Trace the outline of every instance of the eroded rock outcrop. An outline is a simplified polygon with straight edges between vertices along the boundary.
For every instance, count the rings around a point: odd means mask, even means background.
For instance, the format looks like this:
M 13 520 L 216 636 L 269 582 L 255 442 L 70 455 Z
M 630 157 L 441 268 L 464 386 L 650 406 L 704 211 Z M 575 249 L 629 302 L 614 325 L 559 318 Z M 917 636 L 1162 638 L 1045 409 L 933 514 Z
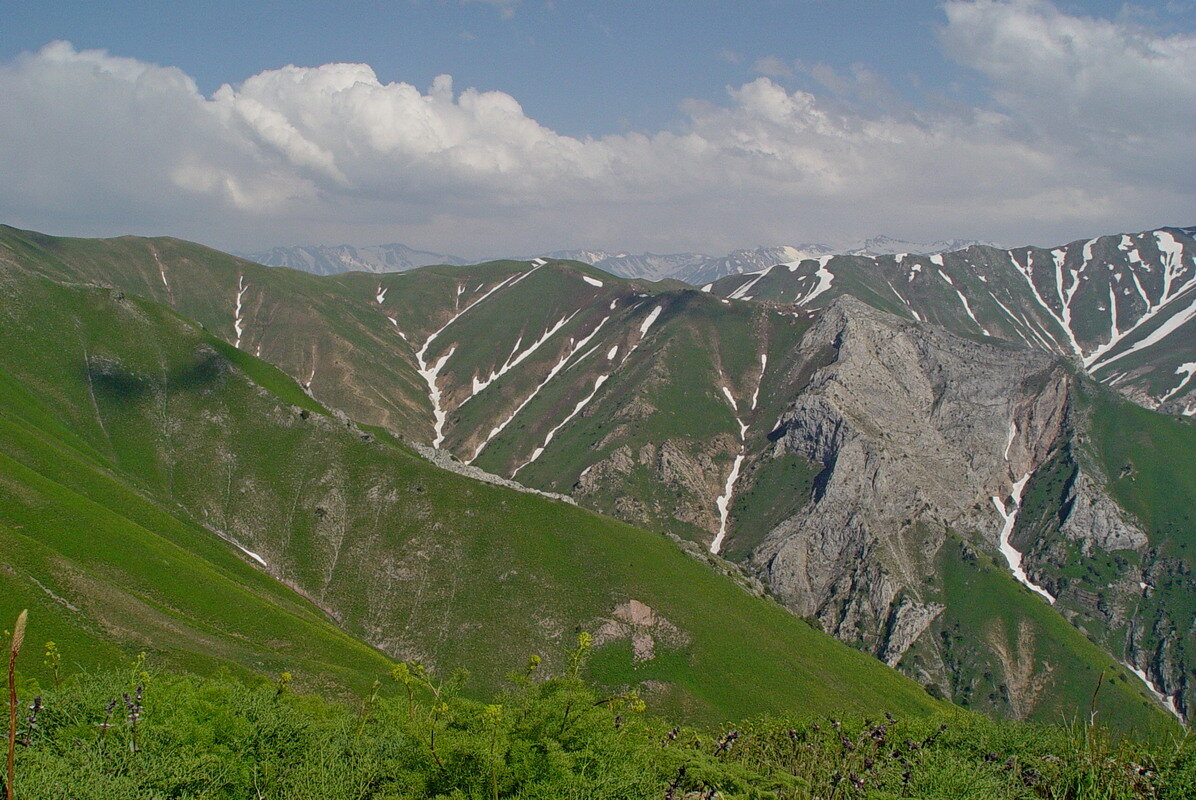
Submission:
M 752 566 L 778 597 L 797 613 L 817 617 L 825 629 L 847 641 L 862 644 L 888 662 L 896 663 L 943 607 L 923 595 L 922 586 L 948 528 L 965 531 L 996 545 L 1002 522 L 990 499 L 1008 497 L 1013 483 L 1045 461 L 1063 429 L 1068 377 L 1064 366 L 1051 356 L 962 338 L 887 315 L 847 296 L 836 301 L 807 333 L 799 347 L 811 358 L 824 358 L 828 343 L 835 349 L 833 361 L 814 372 L 807 387 L 778 420 L 773 454 L 797 453 L 823 466 L 810 505 L 774 529 L 752 556 Z

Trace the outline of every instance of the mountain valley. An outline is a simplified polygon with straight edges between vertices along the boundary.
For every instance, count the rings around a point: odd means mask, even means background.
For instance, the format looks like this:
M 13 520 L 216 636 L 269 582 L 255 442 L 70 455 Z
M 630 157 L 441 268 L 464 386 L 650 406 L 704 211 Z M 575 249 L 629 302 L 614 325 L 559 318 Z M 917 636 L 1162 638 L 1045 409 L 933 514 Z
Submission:
M 0 256 L 15 297 L 4 365 L 14 386 L 34 387 L 39 414 L 83 441 L 94 467 L 135 487 L 195 531 L 220 531 L 262 568 L 352 633 L 392 656 L 437 661 L 539 648 L 596 619 L 614 633 L 596 667 L 606 680 L 655 686 L 662 701 L 707 717 L 754 704 L 725 686 L 727 675 L 758 682 L 797 668 L 812 676 L 796 692 L 833 680 L 811 666 L 836 660 L 899 696 L 914 684 L 808 628 L 799 618 L 895 668 L 943 699 L 1017 719 L 1056 719 L 1085 704 L 1104 673 L 1100 712 L 1108 724 L 1127 727 L 1189 717 L 1196 701 L 1192 506 L 1195 496 L 1196 243 L 1186 228 L 1104 237 L 1050 249 L 981 246 L 928 255 L 844 255 L 782 251 L 694 286 L 615 276 L 580 261 L 548 259 L 319 276 L 260 265 L 173 239 L 66 240 L 3 227 Z M 34 331 L 63 350 L 52 375 L 19 356 Z M 196 383 L 195 396 L 171 389 L 187 362 L 213 382 L 238 386 L 238 400 Z M 731 607 L 745 623 L 736 643 L 720 638 Z M 459 578 L 481 563 L 497 578 L 483 587 Z M 469 475 L 516 482 L 549 497 L 469 480 Z M 744 665 L 729 661 L 766 639 L 776 644 Z M 505 609 L 479 628 L 481 609 Z M 501 531 L 522 537 L 504 548 Z

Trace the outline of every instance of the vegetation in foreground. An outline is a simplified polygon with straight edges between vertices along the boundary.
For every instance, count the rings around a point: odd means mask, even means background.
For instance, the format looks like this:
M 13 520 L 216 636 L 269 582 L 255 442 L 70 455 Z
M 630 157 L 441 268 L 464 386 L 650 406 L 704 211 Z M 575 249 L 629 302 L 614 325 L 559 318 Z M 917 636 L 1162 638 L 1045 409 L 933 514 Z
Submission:
M 43 651 L 50 685 L 14 682 L 13 667 L 24 625 L 23 617 L 14 629 L 9 670 L 11 724 L 5 789 L 9 800 L 129 798 L 308 798 L 312 800 L 448 798 L 771 798 L 793 800 L 800 798 L 1191 798 L 1196 792 L 1196 743 L 1189 737 L 1142 743 L 1114 741 L 1097 725 L 1058 727 L 998 722 L 968 714 L 905 721 L 882 711 L 873 719 L 767 719 L 713 732 L 679 727 L 649 715 L 637 694 L 601 695 L 579 677 L 591 640 L 582 633 L 562 676 L 541 677 L 538 656 L 489 704 L 461 696 L 463 674 L 440 680 L 417 665 L 401 663 L 364 698 L 335 700 L 293 692 L 289 675 L 253 684 L 228 676 L 205 677 L 147 670 L 143 654 L 128 669 L 63 677 L 61 652 L 50 642 Z

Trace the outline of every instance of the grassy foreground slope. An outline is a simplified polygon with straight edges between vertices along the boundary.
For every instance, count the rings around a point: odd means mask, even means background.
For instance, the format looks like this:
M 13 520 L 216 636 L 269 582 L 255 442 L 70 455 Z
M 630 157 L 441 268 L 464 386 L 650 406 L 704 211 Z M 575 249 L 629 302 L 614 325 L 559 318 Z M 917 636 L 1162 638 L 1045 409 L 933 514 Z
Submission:
M 448 690 L 434 703 L 426 685 L 413 685 L 413 696 L 333 702 L 281 686 L 154 672 L 139 696 L 127 671 L 69 676 L 59 688 L 24 688 L 22 702 L 41 691 L 44 705 L 33 728 L 22 722 L 14 785 L 21 800 L 60 800 L 67 785 L 73 800 L 162 800 L 166 798 L 303 798 L 307 800 L 416 800 L 482 798 L 632 800 L 711 797 L 746 800 L 807 800 L 817 798 L 956 800 L 1146 800 L 1188 800 L 1196 789 L 1196 742 L 1171 737 L 1114 741 L 1098 727 L 1029 726 L 956 713 L 945 717 L 826 720 L 787 716 L 710 732 L 685 728 L 645 713 L 637 701 L 607 696 L 570 675 L 546 678 L 536 674 L 483 704 Z M 104 729 L 106 701 L 127 692 L 138 697 L 139 717 L 135 731 L 121 710 Z
M 329 414 L 280 373 L 157 304 L 113 290 L 68 286 L 10 268 L 0 275 L 6 302 L 0 327 L 0 510 L 2 614 L 28 604 L 55 622 L 31 636 L 60 639 L 72 654 L 151 648 L 197 669 L 232 663 L 267 672 L 302 665 L 313 675 L 335 680 L 381 671 L 383 658 L 336 630 L 315 609 L 322 609 L 346 631 L 395 657 L 417 659 L 435 668 L 468 667 L 479 690 L 491 690 L 531 652 L 556 653 L 581 630 L 595 631 L 594 671 L 619 684 L 638 683 L 661 704 L 699 721 L 786 710 L 926 713 L 938 706 L 916 684 L 814 629 L 774 604 L 751 596 L 665 539 L 563 503 L 449 474 L 410 453 L 381 431 L 367 431 Z

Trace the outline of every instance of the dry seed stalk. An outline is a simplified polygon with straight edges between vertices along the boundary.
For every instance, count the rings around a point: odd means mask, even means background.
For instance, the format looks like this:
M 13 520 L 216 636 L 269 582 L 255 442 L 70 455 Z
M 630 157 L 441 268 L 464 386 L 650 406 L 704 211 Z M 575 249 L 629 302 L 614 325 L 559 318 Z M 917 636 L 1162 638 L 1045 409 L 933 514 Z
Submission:
M 23 643 L 28 613 L 26 609 L 19 614 L 13 629 L 9 654 L 8 671 L 9 705 L 9 724 L 6 781 L 6 790 L 7 800 L 15 800 L 15 754 L 17 727 L 17 700 L 15 671 L 16 661 Z

